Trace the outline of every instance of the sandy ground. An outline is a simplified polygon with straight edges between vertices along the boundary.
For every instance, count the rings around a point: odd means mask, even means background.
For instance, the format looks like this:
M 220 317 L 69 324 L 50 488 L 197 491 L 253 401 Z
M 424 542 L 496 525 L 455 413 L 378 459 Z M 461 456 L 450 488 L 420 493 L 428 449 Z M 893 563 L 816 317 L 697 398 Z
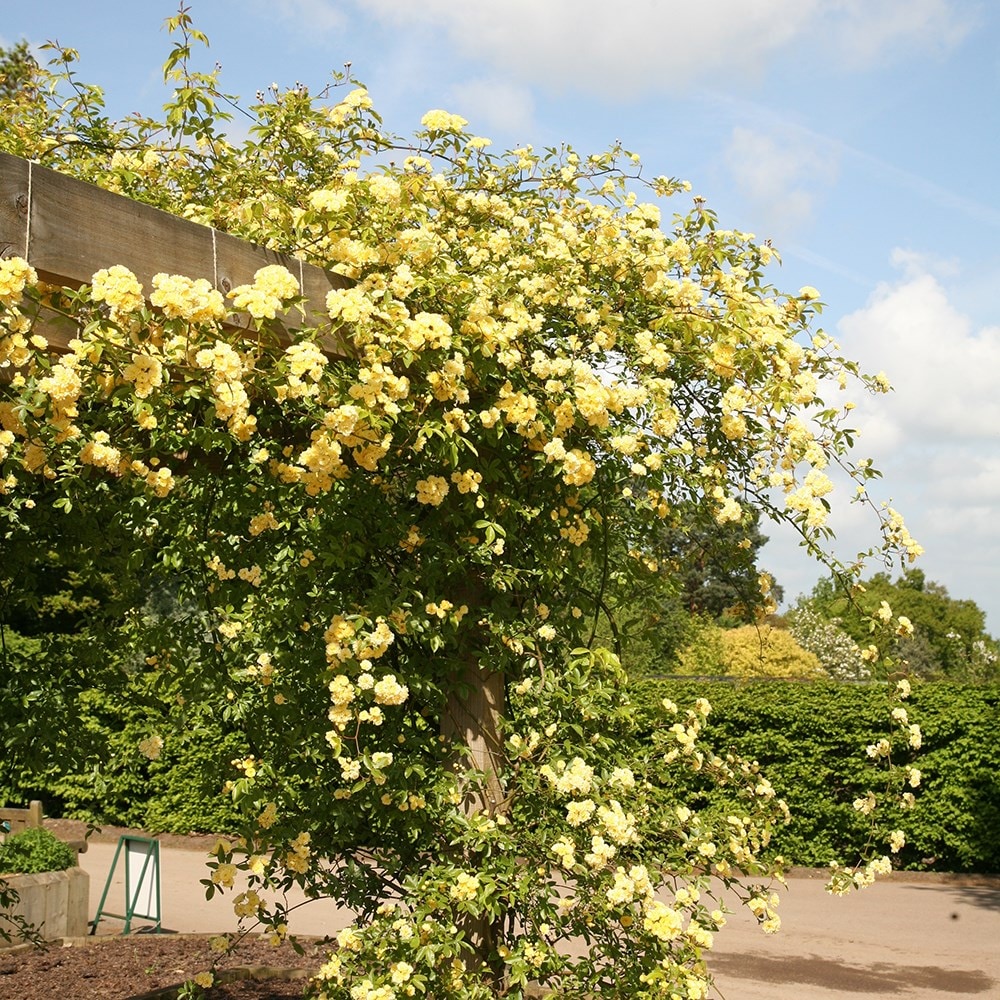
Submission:
M 802 1000 L 806 998 L 901 998 L 927 1000 L 966 996 L 994 1000 L 1000 997 L 1000 880 L 902 876 L 883 881 L 852 896 L 834 898 L 824 893 L 822 878 L 793 877 L 779 907 L 783 926 L 778 935 L 765 936 L 743 915 L 734 915 L 729 926 L 718 936 L 712 965 L 721 995 L 730 1000 Z
M 818 1000 L 880 998 L 923 1000 L 964 997 L 1000 1000 L 1000 878 L 897 874 L 862 892 L 835 899 L 824 892 L 822 878 L 811 872 L 795 873 L 779 907 L 783 927 L 777 935 L 764 935 L 749 914 L 735 913 L 717 939 L 710 964 L 716 976 L 718 995 L 728 1000 Z M 160 845 L 162 928 L 177 932 L 220 932 L 237 929 L 230 894 L 207 901 L 200 880 L 206 877 L 204 847 L 188 849 Z M 291 930 L 302 935 L 329 935 L 349 923 L 352 915 L 325 901 L 313 901 L 296 911 Z M 91 877 L 91 917 L 95 914 L 112 864 L 116 843 L 92 842 L 80 861 Z M 104 910 L 124 914 L 124 864 L 120 859 Z M 102 919 L 99 934 L 121 932 L 122 920 Z M 137 920 L 133 930 L 150 922 Z

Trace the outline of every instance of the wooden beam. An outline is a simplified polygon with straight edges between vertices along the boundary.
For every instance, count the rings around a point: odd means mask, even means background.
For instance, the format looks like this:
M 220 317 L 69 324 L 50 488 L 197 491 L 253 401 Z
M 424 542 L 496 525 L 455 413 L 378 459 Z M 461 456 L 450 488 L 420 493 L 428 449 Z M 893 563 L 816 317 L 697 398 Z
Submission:
M 149 292 L 154 274 L 163 272 L 207 279 L 224 295 L 238 285 L 251 283 L 256 270 L 268 264 L 282 264 L 297 278 L 306 298 L 304 321 L 295 310 L 282 317 L 282 326 L 322 326 L 329 323 L 324 300 L 328 290 L 349 287 L 351 282 L 343 276 L 193 222 L 7 154 L 0 154 L 0 256 L 19 256 L 31 263 L 44 281 L 75 288 L 90 282 L 95 272 L 118 263 L 130 269 Z M 55 348 L 64 347 L 74 331 L 50 323 L 45 332 Z M 343 340 L 331 336 L 322 345 L 331 355 L 348 356 Z

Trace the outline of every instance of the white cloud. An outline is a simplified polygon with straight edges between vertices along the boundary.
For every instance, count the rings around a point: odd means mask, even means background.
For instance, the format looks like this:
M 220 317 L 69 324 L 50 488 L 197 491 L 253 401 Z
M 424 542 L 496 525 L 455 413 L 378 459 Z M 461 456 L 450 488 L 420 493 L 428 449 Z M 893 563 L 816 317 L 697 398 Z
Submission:
M 818 190 L 833 183 L 837 174 L 837 150 L 835 144 L 824 141 L 811 132 L 784 127 L 776 134 L 767 134 L 742 127 L 733 128 L 726 154 L 726 161 L 738 188 L 751 203 L 755 229 L 766 229 L 769 236 L 780 237 L 794 230 L 811 218 Z
M 972 26 L 973 14 L 965 6 L 946 0 L 840 0 L 829 5 L 828 14 L 840 52 L 854 65 L 868 65 L 906 48 L 946 51 L 962 40 Z
M 931 454 L 925 471 L 927 496 L 930 501 L 950 510 L 975 511 L 993 507 L 993 517 L 1000 508 L 1000 454 L 990 454 L 982 449 L 965 444 Z M 942 523 L 948 519 L 942 518 Z
M 889 260 L 892 266 L 900 270 L 907 279 L 916 279 L 930 273 L 946 277 L 956 277 L 959 273 L 959 262 L 955 259 L 945 259 L 934 255 L 897 247 L 892 249 Z
M 909 272 L 900 283 L 880 285 L 866 307 L 844 318 L 839 325 L 846 351 L 860 356 L 870 370 L 885 370 L 895 389 L 890 395 L 859 400 L 858 416 L 867 426 L 865 441 L 875 443 L 882 452 L 903 447 L 912 451 L 968 443 L 1000 441 L 1000 398 L 996 381 L 1000 366 L 1000 325 L 975 329 L 970 319 L 951 303 L 944 288 L 933 274 L 914 272 L 917 258 L 905 258 Z
M 493 78 L 482 78 L 460 82 L 452 86 L 449 95 L 451 102 L 448 109 L 467 118 L 476 132 L 493 129 L 508 135 L 527 137 L 534 128 L 534 102 L 530 92 L 527 88 L 506 81 Z
M 277 17 L 297 30 L 297 34 L 315 39 L 342 32 L 348 24 L 348 19 L 335 0 L 291 0 L 255 0 L 255 6 L 270 19 Z
M 968 28 L 968 18 L 962 14 L 968 0 L 754 0 L 705 0 L 700 4 L 671 4 L 650 0 L 622 0 L 612 8 L 597 0 L 432 0 L 353 0 L 358 8 L 400 29 L 422 26 L 445 32 L 466 57 L 483 62 L 508 77 L 560 91 L 571 89 L 591 93 L 611 103 L 624 97 L 675 90 L 693 84 L 712 85 L 721 78 L 744 80 L 762 72 L 777 53 L 805 46 L 819 58 L 872 64 L 899 50 L 946 48 L 958 42 Z

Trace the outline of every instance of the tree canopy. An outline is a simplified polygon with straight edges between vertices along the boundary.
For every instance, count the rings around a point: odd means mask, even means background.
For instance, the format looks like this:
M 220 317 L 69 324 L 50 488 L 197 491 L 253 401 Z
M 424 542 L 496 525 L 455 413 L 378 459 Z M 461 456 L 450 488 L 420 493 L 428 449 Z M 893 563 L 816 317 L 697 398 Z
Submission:
M 0 96 L 6 101 L 13 101 L 25 98 L 29 99 L 35 96 L 35 82 L 39 73 L 39 66 L 26 41 L 22 40 L 10 48 L 0 48 Z
M 851 602 L 839 591 L 835 579 L 825 578 L 819 581 L 809 596 L 799 601 L 800 609 L 819 614 L 827 620 L 835 620 L 861 648 L 870 643 L 870 617 L 876 614 L 884 602 L 895 613 L 903 616 L 912 627 L 896 637 L 894 656 L 905 660 L 914 676 L 957 680 L 980 681 L 995 679 L 1000 671 L 996 641 L 986 631 L 984 613 L 973 600 L 952 598 L 944 586 L 929 580 L 921 569 L 912 566 L 894 580 L 884 571 L 862 580 Z
M 276 264 L 225 294 L 200 275 L 157 274 L 145 288 L 127 268 L 108 260 L 81 289 L 48 286 L 25 259 L 0 260 L 0 469 L 3 587 L 8 595 L 31 579 L 39 539 L 62 538 L 75 561 L 120 583 L 88 616 L 85 670 L 91 684 L 123 684 L 135 671 L 182 723 L 192 705 L 210 705 L 244 740 L 227 787 L 246 817 L 238 838 L 218 846 L 208 890 L 238 889 L 236 912 L 288 931 L 280 890 L 295 882 L 359 910 L 314 988 L 321 997 L 516 997 L 531 979 L 569 995 L 704 997 L 705 951 L 725 919 L 707 876 L 732 884 L 768 931 L 778 926 L 772 900 L 754 885 L 781 864 L 767 854 L 769 832 L 787 813 L 758 767 L 703 743 L 710 704 L 664 705 L 653 740 L 639 741 L 622 665 L 597 639 L 611 613 L 606 582 L 625 560 L 637 580 L 677 555 L 666 526 L 690 513 L 731 531 L 735 553 L 752 547 L 759 514 L 793 524 L 812 553 L 823 553 L 834 465 L 853 477 L 883 539 L 873 547 L 905 560 L 920 551 L 897 513 L 868 499 L 871 463 L 852 457 L 847 390 L 885 392 L 885 377 L 865 375 L 815 324 L 821 305 L 815 288 L 780 293 L 766 278 L 775 250 L 723 226 L 700 197 L 663 223 L 663 206 L 683 200 L 689 185 L 668 176 L 645 178 L 638 157 L 620 147 L 589 156 L 564 147 L 496 152 L 457 115 L 432 109 L 406 141 L 386 131 L 365 88 L 341 76 L 319 91 L 268 89 L 246 108 L 191 64 L 199 35 L 184 8 L 167 23 L 177 40 L 164 69 L 177 88 L 161 119 L 108 120 L 101 91 L 74 78 L 72 50 L 54 47 L 55 66 L 6 110 L 0 149 L 347 277 L 326 299 L 324 321 L 306 325 L 296 275 Z M 697 815 L 673 794 L 672 770 L 692 768 L 732 791 L 733 816 Z M 919 742 L 900 708 L 877 759 Z M 69 350 L 55 355 L 40 331 L 40 320 L 69 324 Z M 880 854 L 836 884 L 862 884 L 890 865 Z M 901 803 L 896 789 L 878 816 L 885 844 Z M 135 751 L 155 757 L 171 735 L 151 731 Z M 226 133 L 233 107 L 251 123 L 243 142 Z M 767 576 L 756 581 L 762 613 L 773 607 Z M 583 958 L 571 958 L 561 946 L 572 937 L 586 940 Z

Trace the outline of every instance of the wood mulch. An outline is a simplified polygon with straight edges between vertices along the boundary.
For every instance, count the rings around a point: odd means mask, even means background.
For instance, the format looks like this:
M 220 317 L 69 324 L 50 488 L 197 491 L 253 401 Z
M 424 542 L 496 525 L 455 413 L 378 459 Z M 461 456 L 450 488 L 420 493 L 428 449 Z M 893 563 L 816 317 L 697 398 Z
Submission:
M 300 957 L 287 942 L 276 948 L 260 936 L 245 939 L 234 953 L 221 957 L 211 948 L 209 935 L 139 934 L 72 939 L 64 945 L 57 943 L 41 950 L 29 947 L 0 952 L 0 1000 L 129 1000 L 140 997 L 146 1000 L 173 1000 L 178 986 L 216 965 L 218 984 L 205 992 L 208 1000 L 283 1000 L 302 997 L 307 978 L 326 960 L 327 949 L 312 941 L 304 943 L 306 952 Z M 237 974 L 248 978 L 230 982 L 223 981 Z

